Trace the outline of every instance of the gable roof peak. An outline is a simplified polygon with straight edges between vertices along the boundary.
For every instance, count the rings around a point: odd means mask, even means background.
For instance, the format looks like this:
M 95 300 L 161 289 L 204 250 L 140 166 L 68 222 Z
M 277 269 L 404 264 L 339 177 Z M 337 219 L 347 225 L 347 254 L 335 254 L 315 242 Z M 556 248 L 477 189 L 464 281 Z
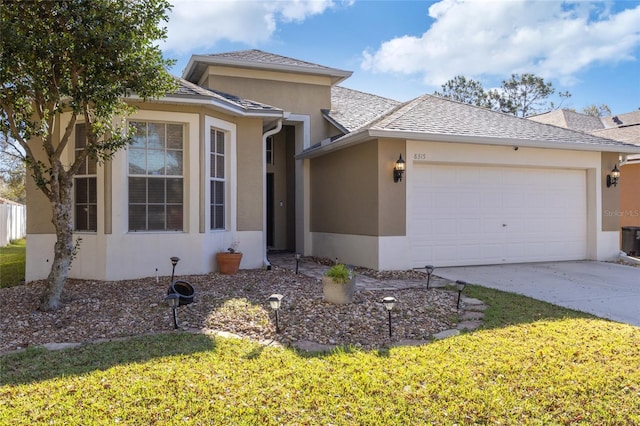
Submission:
M 351 76 L 352 72 L 280 55 L 256 49 L 245 50 L 219 53 L 192 55 L 183 73 L 182 77 L 188 81 L 197 82 L 209 65 L 227 66 L 245 68 L 256 69 L 268 71 L 279 71 L 302 74 L 326 76 L 331 78 L 332 84 L 337 84 Z

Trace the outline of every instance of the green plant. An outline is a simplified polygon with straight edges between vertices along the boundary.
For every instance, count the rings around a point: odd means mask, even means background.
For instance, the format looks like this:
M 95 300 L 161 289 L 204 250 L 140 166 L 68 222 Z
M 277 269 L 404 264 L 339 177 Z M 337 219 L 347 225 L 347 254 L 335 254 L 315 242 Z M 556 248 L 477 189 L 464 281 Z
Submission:
M 26 247 L 26 240 L 22 239 L 20 240 L 12 241 L 8 246 L 0 248 L 0 288 L 5 288 L 15 286 L 20 284 L 24 281 L 25 277 Z
M 342 264 L 337 264 L 332 266 L 329 270 L 325 272 L 325 276 L 332 278 L 336 283 L 341 284 L 345 284 L 349 282 L 353 277 L 355 273 L 353 270 L 349 269 L 346 265 Z

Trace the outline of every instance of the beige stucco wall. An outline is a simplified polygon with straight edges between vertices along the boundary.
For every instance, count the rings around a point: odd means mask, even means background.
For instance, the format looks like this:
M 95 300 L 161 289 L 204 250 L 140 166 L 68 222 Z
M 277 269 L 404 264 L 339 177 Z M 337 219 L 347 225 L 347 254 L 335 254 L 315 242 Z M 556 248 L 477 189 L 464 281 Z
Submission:
M 236 121 L 237 127 L 237 155 L 238 160 L 237 171 L 237 189 L 238 193 L 237 204 L 237 226 L 239 231 L 251 231 L 262 230 L 263 217 L 262 213 L 263 203 L 263 188 L 264 184 L 263 165 L 262 122 L 258 119 L 243 118 Z
M 630 163 L 621 167 L 621 177 L 618 185 L 620 197 L 620 207 L 617 213 L 621 227 L 626 226 L 640 226 L 640 163 Z
M 328 78 L 311 80 L 310 82 L 302 81 L 296 81 L 292 82 L 266 79 L 260 73 L 243 76 L 211 75 L 204 83 L 207 87 L 236 95 L 245 98 L 275 106 L 287 112 L 306 115 L 310 116 L 310 138 L 312 144 L 328 137 L 326 123 L 322 116 L 321 109 L 330 109 L 331 103 L 330 82 Z M 211 69 L 211 73 L 217 70 Z
M 615 164 L 618 164 L 619 154 L 615 153 L 602 153 L 601 160 L 602 197 L 602 231 L 618 231 L 620 228 L 620 219 L 617 213 L 620 208 L 620 186 L 612 186 L 607 189 L 606 182 L 606 178 L 611 172 Z
M 393 169 L 400 154 L 405 158 L 405 139 L 381 139 L 367 142 L 320 157 L 311 160 L 311 232 L 377 236 L 403 236 L 406 232 L 406 180 L 396 183 L 393 179 Z

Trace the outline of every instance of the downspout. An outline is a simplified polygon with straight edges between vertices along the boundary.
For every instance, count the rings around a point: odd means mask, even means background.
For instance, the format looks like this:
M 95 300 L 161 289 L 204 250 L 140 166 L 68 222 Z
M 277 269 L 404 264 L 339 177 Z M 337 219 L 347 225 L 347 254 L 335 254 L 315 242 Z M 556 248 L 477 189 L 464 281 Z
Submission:
M 263 265 L 267 270 L 271 270 L 271 265 L 267 257 L 267 216 L 266 212 L 267 206 L 267 198 L 266 176 L 267 172 L 266 155 L 266 142 L 267 138 L 281 131 L 283 119 L 279 119 L 275 128 L 264 133 L 262 139 L 262 157 L 263 171 L 262 175 L 263 179 Z

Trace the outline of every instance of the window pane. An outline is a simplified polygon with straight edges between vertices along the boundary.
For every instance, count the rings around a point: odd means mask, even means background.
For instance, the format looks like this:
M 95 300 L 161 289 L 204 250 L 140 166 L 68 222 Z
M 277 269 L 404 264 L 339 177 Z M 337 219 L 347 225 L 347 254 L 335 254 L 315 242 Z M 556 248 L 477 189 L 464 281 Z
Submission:
M 86 161 L 88 165 L 87 170 L 87 174 L 96 174 L 97 165 L 97 161 L 94 159 L 88 157 L 85 159 L 85 163 Z
M 146 230 L 146 205 L 129 205 L 129 230 Z
M 183 179 L 167 179 L 167 203 L 176 204 L 183 204 Z
M 183 133 L 183 125 L 173 124 L 167 124 L 167 149 L 182 149 Z
M 214 204 L 221 205 L 225 204 L 224 203 L 224 182 L 218 181 L 214 181 L 213 183 L 215 195 L 216 196 L 212 198 Z
M 128 157 L 129 161 L 129 174 L 146 174 L 146 153 L 144 150 L 136 149 L 129 149 L 129 153 Z
M 144 148 L 146 147 L 146 123 L 140 122 L 131 122 L 130 127 L 134 128 L 134 133 L 130 145 L 131 147 Z
M 224 178 L 225 176 L 224 164 L 225 164 L 223 156 L 216 156 L 216 177 L 219 178 Z
M 75 229 L 81 231 L 88 230 L 88 222 L 87 205 L 76 205 L 75 212 Z
M 165 145 L 165 124 L 148 123 L 148 143 L 147 147 L 150 149 L 164 149 Z
M 164 151 L 158 150 L 147 150 L 147 174 L 152 175 L 165 175 L 165 160 Z
M 182 175 L 182 151 L 167 151 L 166 166 L 166 175 Z
M 90 231 L 97 231 L 97 205 L 93 204 L 88 206 L 88 225 L 87 230 Z
M 224 229 L 224 207 L 222 206 L 216 206 L 214 207 L 215 213 L 214 229 Z
M 97 203 L 97 185 L 96 178 L 87 178 L 88 192 L 88 202 L 93 204 Z
M 217 141 L 216 148 L 217 153 L 222 154 L 224 154 L 225 150 L 224 149 L 224 141 L 225 143 L 224 137 L 224 133 L 219 131 L 217 132 L 216 133 L 216 139 Z
M 168 205 L 167 208 L 167 230 L 182 230 L 182 206 Z
M 86 145 L 86 127 L 85 123 L 80 123 L 75 125 L 75 148 L 77 149 L 81 149 L 85 147 Z
M 88 201 L 88 179 L 84 178 L 77 178 L 74 180 L 75 190 L 75 203 L 86 204 Z
M 165 230 L 165 205 L 148 205 L 148 219 L 149 223 L 148 228 L 150 230 Z
M 160 203 L 165 204 L 165 179 L 159 178 L 161 179 L 157 179 L 150 178 L 148 181 L 148 203 Z
M 129 203 L 146 203 L 147 198 L 146 195 L 146 178 L 129 178 Z

